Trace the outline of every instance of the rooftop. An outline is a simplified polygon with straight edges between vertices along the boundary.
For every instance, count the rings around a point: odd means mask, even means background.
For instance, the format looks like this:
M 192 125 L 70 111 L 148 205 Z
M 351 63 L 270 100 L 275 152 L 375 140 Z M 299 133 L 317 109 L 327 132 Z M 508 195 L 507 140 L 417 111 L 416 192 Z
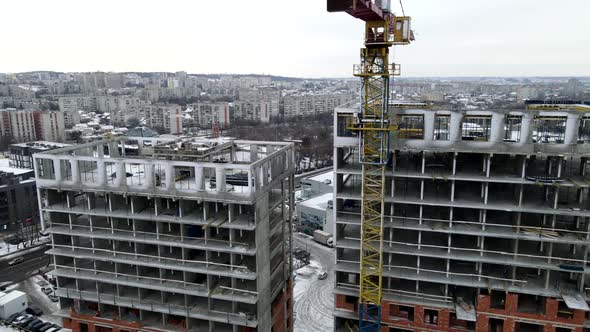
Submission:
M 297 205 L 300 206 L 307 207 L 316 209 L 321 210 L 326 210 L 328 206 L 328 202 L 333 199 L 333 193 L 325 193 L 327 194 L 320 195 L 301 202 Z
M 36 142 L 32 142 L 20 143 L 12 144 L 11 146 L 19 147 L 23 147 L 34 148 L 38 150 L 47 150 L 66 147 L 72 145 L 68 144 L 55 142 L 45 141 L 34 141 Z

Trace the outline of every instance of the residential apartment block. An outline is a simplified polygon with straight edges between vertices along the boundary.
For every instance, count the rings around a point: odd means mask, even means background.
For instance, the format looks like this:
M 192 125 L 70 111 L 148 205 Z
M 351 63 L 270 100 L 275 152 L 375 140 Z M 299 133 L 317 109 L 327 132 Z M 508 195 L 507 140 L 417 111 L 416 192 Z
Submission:
M 283 97 L 284 117 L 286 118 L 305 117 L 312 116 L 324 113 L 332 113 L 336 107 L 352 101 L 354 99 L 354 95 L 350 93 L 343 93 L 338 92 L 334 93 L 304 93 L 288 94 Z
M 44 227 L 51 235 L 52 274 L 57 277 L 57 291 L 65 327 L 77 331 L 288 331 L 293 330 L 291 259 L 291 223 L 295 163 L 292 143 L 284 143 L 226 140 L 142 138 L 134 137 L 132 142 L 123 138 L 101 141 L 38 153 L 34 155 L 40 208 L 45 220 Z M 138 153 L 128 157 L 120 146 L 128 146 L 137 142 Z
M 400 128 L 390 142 L 392 153 L 386 172 L 383 230 L 383 274 L 382 331 L 586 331 L 590 324 L 587 271 L 590 245 L 590 163 L 590 107 L 572 105 L 572 109 L 460 111 L 408 109 L 391 109 Z M 334 212 L 336 252 L 335 284 L 335 331 L 345 331 L 358 320 L 361 177 L 358 135 L 349 129 L 359 108 L 353 105 L 339 108 L 335 112 L 334 155 Z
M 189 105 L 192 110 L 192 118 L 193 124 L 203 128 L 210 128 L 214 123 L 222 128 L 229 126 L 231 121 L 230 116 L 230 107 L 228 102 L 203 102 Z

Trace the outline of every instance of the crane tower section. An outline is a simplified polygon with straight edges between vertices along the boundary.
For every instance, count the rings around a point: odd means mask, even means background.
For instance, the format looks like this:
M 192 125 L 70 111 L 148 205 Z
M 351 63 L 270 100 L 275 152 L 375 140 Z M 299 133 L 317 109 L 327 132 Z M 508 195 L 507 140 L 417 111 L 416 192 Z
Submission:
M 354 76 L 361 77 L 360 112 L 353 129 L 359 131 L 359 155 L 362 166 L 361 238 L 360 255 L 359 322 L 359 331 L 380 331 L 382 288 L 383 246 L 383 223 L 385 187 L 385 170 L 390 155 L 389 146 L 391 131 L 396 130 L 389 112 L 389 98 L 390 76 L 399 75 L 400 66 L 389 62 L 389 51 L 392 46 L 407 44 L 413 39 L 409 17 L 396 17 L 389 10 L 389 6 L 380 1 L 358 0 L 328 0 L 328 12 L 343 11 L 365 22 L 364 47 L 360 51 L 361 62 L 353 68 Z

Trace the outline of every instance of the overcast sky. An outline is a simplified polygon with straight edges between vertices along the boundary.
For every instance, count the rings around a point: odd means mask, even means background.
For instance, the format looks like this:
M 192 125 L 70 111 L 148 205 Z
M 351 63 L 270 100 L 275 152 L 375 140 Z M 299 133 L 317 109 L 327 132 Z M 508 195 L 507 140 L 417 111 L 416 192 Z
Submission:
M 363 23 L 343 13 L 326 13 L 326 0 L 53 0 L 8 0 L 1 3 L 1 20 L 0 72 L 16 72 L 36 70 L 75 71 L 186 71 L 190 73 L 258 73 L 303 77 L 351 77 L 352 64 L 357 62 L 362 42 Z M 404 0 L 405 13 L 412 16 L 417 40 L 411 45 L 394 49 L 395 63 L 401 63 L 403 76 L 590 76 L 590 0 Z M 398 0 L 392 0 L 394 12 L 401 14 Z

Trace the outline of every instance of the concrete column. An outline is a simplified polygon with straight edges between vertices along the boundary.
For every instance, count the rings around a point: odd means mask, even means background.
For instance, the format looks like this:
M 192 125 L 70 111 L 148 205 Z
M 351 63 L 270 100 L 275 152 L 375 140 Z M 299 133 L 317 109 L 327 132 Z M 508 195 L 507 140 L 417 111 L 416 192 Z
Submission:
M 144 186 L 148 188 L 150 188 L 153 186 L 154 182 L 154 168 L 153 164 L 145 164 L 144 169 L 144 175 L 145 177 L 144 182 Z
M 251 144 L 250 147 L 250 162 L 254 162 L 254 161 L 258 160 L 258 146 L 254 144 Z
M 566 124 L 565 134 L 565 138 L 564 143 L 569 145 L 570 144 L 577 144 L 578 133 L 579 127 L 580 116 L 576 114 L 568 114 Z
M 70 161 L 72 177 L 72 183 L 75 184 L 79 184 L 80 180 L 80 176 L 78 164 L 78 160 L 76 159 L 71 159 Z
M 57 182 L 61 182 L 62 180 L 61 163 L 59 159 L 55 158 L 52 159 L 52 160 L 54 167 L 55 179 Z
M 103 160 L 98 160 L 97 163 L 97 177 L 96 182 L 97 180 L 97 185 L 101 186 L 105 185 L 106 181 L 106 177 L 105 164 Z
M 251 168 L 249 171 L 248 169 L 248 187 L 250 188 L 250 192 L 253 193 L 256 191 L 255 179 L 253 182 L 253 172 Z
M 424 115 L 424 140 L 425 142 L 429 142 L 433 141 L 434 137 L 434 128 L 435 114 L 430 112 L 426 112 Z
M 205 190 L 204 185 L 205 185 L 204 181 L 204 177 L 203 175 L 204 171 L 203 167 L 199 166 L 196 166 L 195 169 L 195 179 L 197 191 L 201 191 Z
M 225 192 L 226 190 L 226 183 L 225 168 L 221 167 L 216 167 L 215 172 L 216 170 L 216 191 L 219 192 Z
M 520 143 L 523 144 L 527 144 L 531 142 L 532 136 L 533 123 L 534 117 L 530 114 L 524 114 L 522 117 Z
M 166 164 L 165 167 L 165 175 L 166 181 L 165 186 L 166 190 L 170 190 L 173 189 L 174 185 L 174 180 L 175 182 L 174 175 L 173 164 Z
M 498 113 L 496 112 L 492 114 L 491 125 L 491 129 L 490 142 L 499 143 L 499 142 L 503 142 L 504 136 L 504 114 Z
M 117 186 L 121 186 L 125 184 L 126 184 L 126 175 L 125 164 L 122 162 L 120 162 L 115 164 L 116 174 L 116 178 L 115 185 Z
M 104 158 L 104 146 L 103 144 L 99 144 L 98 146 L 97 144 L 97 156 L 100 158 Z
M 462 114 L 458 112 L 452 112 L 451 114 L 449 132 L 450 130 L 450 135 L 449 137 L 451 142 L 460 141 L 462 140 L 462 120 L 463 114 Z
M 120 154 L 118 148 L 118 142 L 114 141 L 115 142 L 109 142 L 108 144 L 110 156 L 111 158 L 115 158 L 120 157 Z

